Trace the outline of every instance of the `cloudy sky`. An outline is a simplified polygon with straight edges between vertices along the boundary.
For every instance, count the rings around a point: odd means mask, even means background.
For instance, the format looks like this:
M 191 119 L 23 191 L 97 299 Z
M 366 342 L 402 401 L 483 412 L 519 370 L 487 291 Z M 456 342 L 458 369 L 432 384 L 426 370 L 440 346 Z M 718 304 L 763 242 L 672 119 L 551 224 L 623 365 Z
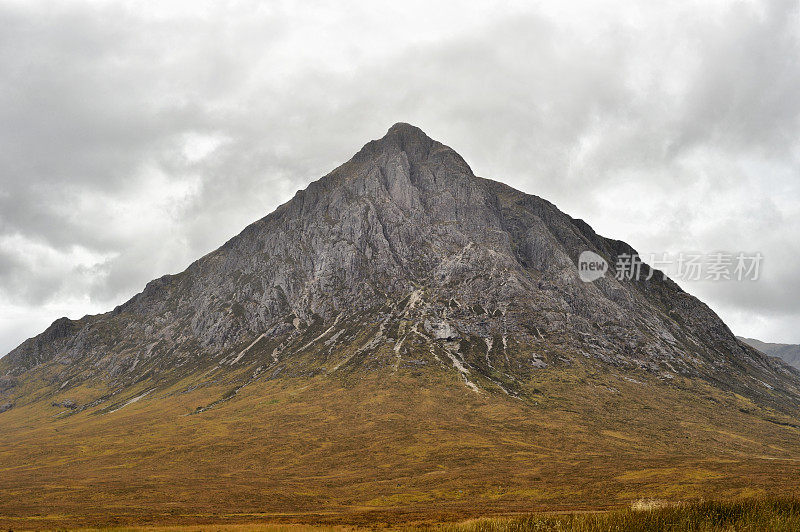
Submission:
M 0 0 L 0 355 L 63 315 L 73 318 L 110 309 L 141 290 L 149 279 L 181 270 L 345 160 L 397 121 L 411 122 L 461 153 L 477 173 L 547 198 L 569 214 L 587 220 L 599 233 L 628 241 L 642 253 L 762 252 L 761 276 L 757 282 L 680 282 L 714 308 L 736 333 L 771 341 L 800 343 L 800 65 L 800 18 L 797 1 L 599 2 L 439 3 L 427 1 L 382 2 L 49 2 Z

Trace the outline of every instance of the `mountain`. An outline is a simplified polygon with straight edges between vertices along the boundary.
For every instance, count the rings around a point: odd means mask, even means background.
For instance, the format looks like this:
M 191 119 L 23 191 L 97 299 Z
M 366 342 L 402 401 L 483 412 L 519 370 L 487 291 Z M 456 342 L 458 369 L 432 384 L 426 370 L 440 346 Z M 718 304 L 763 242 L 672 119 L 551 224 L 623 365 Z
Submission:
M 118 392 L 147 379 L 156 388 L 202 369 L 259 364 L 263 371 L 280 369 L 293 373 L 333 372 L 335 368 L 392 366 L 403 354 L 394 350 L 404 339 L 422 343 L 421 349 L 451 362 L 468 380 L 471 372 L 482 385 L 511 389 L 544 366 L 577 364 L 588 358 L 614 367 L 644 369 L 663 378 L 700 377 L 766 400 L 779 400 L 759 380 L 792 397 L 796 384 L 786 369 L 739 342 L 709 308 L 668 280 L 618 282 L 610 274 L 590 285 L 576 276 L 576 257 L 584 250 L 594 251 L 613 265 L 620 254 L 636 252 L 624 243 L 600 237 L 583 221 L 570 218 L 545 200 L 475 176 L 460 155 L 411 126 L 397 123 L 381 140 L 368 143 L 353 159 L 299 193 L 293 199 L 181 273 L 153 281 L 138 295 L 109 313 L 76 320 L 58 319 L 42 334 L 23 343 L 2 361 L 7 377 L 39 378 L 63 390 L 91 380 Z M 309 328 L 321 334 L 306 343 Z M 365 356 L 335 356 L 353 350 Z M 297 358 L 312 352 L 313 362 Z
M 181 273 L 152 280 L 141 293 L 106 314 L 59 320 L 0 360 L 0 469 L 12 472 L 0 497 L 0 515 L 26 517 L 48 508 L 54 526 L 91 521 L 102 525 L 122 514 L 131 522 L 197 522 L 198 516 L 289 515 L 335 521 L 339 515 L 422 516 L 504 511 L 565 505 L 610 506 L 644 494 L 679 497 L 753 489 L 788 490 L 784 472 L 797 469 L 800 373 L 738 340 L 711 309 L 658 273 L 647 280 L 616 280 L 616 259 L 636 252 L 627 244 L 597 235 L 586 222 L 564 214 L 548 201 L 474 175 L 464 158 L 412 125 L 399 123 L 339 167 Z M 582 282 L 576 264 L 583 251 L 591 251 L 611 264 L 610 272 L 593 282 Z
M 757 339 L 737 337 L 739 340 L 769 356 L 781 358 L 786 363 L 795 368 L 800 369 L 800 345 L 763 342 Z

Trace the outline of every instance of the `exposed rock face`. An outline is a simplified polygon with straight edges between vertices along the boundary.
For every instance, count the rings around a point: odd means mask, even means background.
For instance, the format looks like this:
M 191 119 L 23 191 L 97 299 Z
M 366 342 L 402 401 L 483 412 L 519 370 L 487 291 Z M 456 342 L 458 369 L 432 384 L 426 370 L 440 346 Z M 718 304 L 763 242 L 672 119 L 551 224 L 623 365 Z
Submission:
M 17 380 L 12 377 L 3 375 L 5 376 L 0 376 L 0 393 L 8 391 L 15 387 L 17 384 Z
M 51 406 L 57 407 L 61 407 L 70 409 L 74 409 L 78 408 L 78 406 L 74 401 L 70 400 L 62 400 L 64 401 L 55 402 L 51 403 Z
M 280 375 L 283 370 L 329 372 L 359 364 L 365 371 L 392 365 L 392 349 L 416 349 L 452 363 L 470 385 L 481 374 L 507 392 L 531 373 L 547 366 L 580 364 L 590 360 L 613 368 L 645 370 L 667 379 L 680 375 L 699 378 L 773 402 L 797 402 L 797 374 L 739 341 L 708 307 L 659 275 L 648 281 L 617 281 L 611 273 L 592 283 L 581 282 L 575 265 L 580 252 L 590 249 L 614 265 L 617 255 L 634 252 L 627 244 L 598 236 L 585 222 L 569 217 L 547 201 L 475 175 L 459 154 L 407 124 L 396 124 L 382 139 L 368 143 L 349 161 L 299 193 L 294 198 L 182 272 L 150 282 L 139 295 L 108 313 L 79 320 L 58 319 L 42 334 L 23 343 L 0 362 L 0 374 L 22 379 L 34 373 L 61 389 L 94 378 L 120 388 L 150 378 L 154 383 L 205 367 L 252 364 L 256 374 Z M 322 368 L 312 369 L 302 353 L 315 352 Z M 335 364 L 335 353 L 351 352 Z

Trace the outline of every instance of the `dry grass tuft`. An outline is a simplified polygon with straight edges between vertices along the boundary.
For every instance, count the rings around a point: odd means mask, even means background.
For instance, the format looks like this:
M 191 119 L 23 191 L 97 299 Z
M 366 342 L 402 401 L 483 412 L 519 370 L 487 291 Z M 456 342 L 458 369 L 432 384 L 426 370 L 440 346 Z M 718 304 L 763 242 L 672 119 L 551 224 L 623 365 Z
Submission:
M 680 505 L 680 503 L 657 499 L 640 499 L 631 503 L 631 510 L 636 511 L 651 511 Z

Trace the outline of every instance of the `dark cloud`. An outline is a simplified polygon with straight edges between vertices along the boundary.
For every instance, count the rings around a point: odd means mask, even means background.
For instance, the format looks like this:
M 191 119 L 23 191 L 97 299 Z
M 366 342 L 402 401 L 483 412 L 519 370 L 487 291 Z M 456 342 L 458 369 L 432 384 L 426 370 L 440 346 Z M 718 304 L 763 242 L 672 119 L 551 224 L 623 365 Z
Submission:
M 177 10 L 160 3 L 5 3 L 0 10 L 0 285 L 0 353 L 63 313 L 75 316 L 111 308 L 140 289 L 151 278 L 178 271 L 351 156 L 364 143 L 400 120 L 414 123 L 461 152 L 477 172 L 547 198 L 607 235 L 625 239 L 643 252 L 700 250 L 763 251 L 765 272 L 758 284 L 685 284 L 722 314 L 736 332 L 769 340 L 800 341 L 795 330 L 800 290 L 791 261 L 800 254 L 797 169 L 800 155 L 800 24 L 795 1 L 735 3 L 678 2 L 666 7 L 623 2 L 612 8 L 585 1 L 577 8 L 547 2 L 531 10 L 524 4 L 435 7 L 421 21 L 413 4 L 392 10 L 354 2 L 348 10 L 324 3 L 302 10 L 249 2 L 224 7 L 195 1 Z

